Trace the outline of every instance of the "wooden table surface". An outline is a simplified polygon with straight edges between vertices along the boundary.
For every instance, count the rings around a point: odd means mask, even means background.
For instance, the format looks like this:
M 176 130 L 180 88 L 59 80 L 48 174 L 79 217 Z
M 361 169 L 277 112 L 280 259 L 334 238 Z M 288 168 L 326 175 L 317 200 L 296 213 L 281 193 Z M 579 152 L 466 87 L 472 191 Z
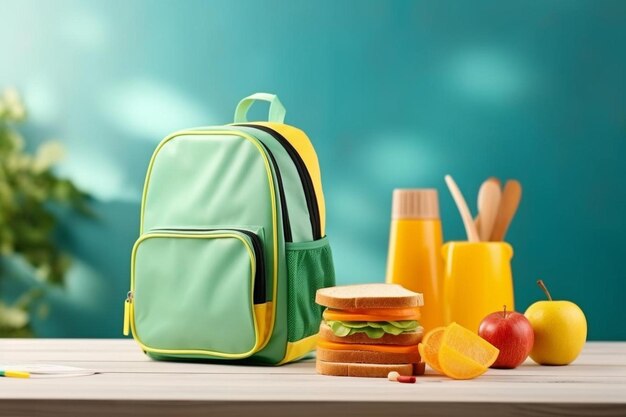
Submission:
M 101 340 L 67 339 L 0 339 L 0 363 L 37 363 L 75 366 L 96 371 L 96 375 L 70 378 L 28 379 L 0 378 L 0 415 L 21 416 L 71 416 L 75 415 L 104 416 L 116 415 L 187 416 L 228 415 L 239 416 L 333 416 L 407 415 L 486 416 L 588 415 L 601 416 L 626 416 L 626 343 L 612 342 L 589 342 L 581 355 L 572 365 L 561 367 L 539 366 L 529 362 L 514 370 L 491 370 L 475 380 L 456 381 L 427 372 L 416 384 L 393 383 L 382 379 L 317 376 L 311 359 L 280 367 L 232 366 L 217 364 L 201 364 L 152 361 L 143 354 L 132 340 L 105 339 Z

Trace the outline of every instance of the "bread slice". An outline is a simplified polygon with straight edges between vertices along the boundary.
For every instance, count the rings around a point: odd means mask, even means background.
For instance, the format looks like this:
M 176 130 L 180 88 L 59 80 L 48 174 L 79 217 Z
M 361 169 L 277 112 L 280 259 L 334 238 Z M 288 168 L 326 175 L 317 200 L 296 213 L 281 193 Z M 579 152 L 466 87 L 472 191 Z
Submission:
M 394 371 L 404 376 L 419 375 L 423 375 L 425 371 L 425 364 L 422 362 L 411 364 L 412 363 L 402 364 L 373 364 L 351 363 L 340 363 L 326 362 L 318 359 L 316 362 L 316 369 L 319 374 L 337 376 L 368 377 L 375 377 L 386 378 L 390 372 Z
M 328 325 L 323 320 L 320 326 L 319 338 L 332 342 L 354 344 L 369 344 L 416 345 L 420 343 L 423 337 L 423 329 L 420 325 L 415 331 L 402 333 L 398 335 L 394 335 L 386 333 L 379 339 L 373 339 L 368 337 L 366 333 L 355 333 L 355 334 L 343 337 L 336 336 Z
M 315 302 L 321 305 L 335 309 L 387 308 L 399 308 L 418 307 L 423 305 L 423 295 L 420 293 L 412 292 L 397 284 L 378 284 L 366 284 L 339 286 L 325 288 L 317 290 Z
M 317 347 L 316 355 L 319 360 L 326 362 L 349 363 L 389 364 L 396 364 L 417 363 L 421 361 L 419 352 L 404 353 L 390 352 L 378 352 L 374 351 L 358 350 L 358 345 L 351 345 L 356 348 L 353 350 L 339 350 Z

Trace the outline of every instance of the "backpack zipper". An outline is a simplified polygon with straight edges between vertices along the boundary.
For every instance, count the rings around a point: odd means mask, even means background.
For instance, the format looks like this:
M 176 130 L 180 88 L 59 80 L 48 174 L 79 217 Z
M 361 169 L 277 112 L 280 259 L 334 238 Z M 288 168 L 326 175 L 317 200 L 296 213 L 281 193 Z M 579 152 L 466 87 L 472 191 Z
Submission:
M 128 336 L 129 334 L 130 322 L 130 309 L 132 301 L 133 296 L 133 292 L 132 291 L 128 291 L 126 301 L 125 299 L 124 308 L 123 336 Z
M 322 238 L 321 233 L 321 225 L 318 202 L 310 174 L 301 156 L 289 141 L 282 135 L 278 132 L 266 126 L 250 124 L 238 124 L 235 126 L 243 126 L 260 130 L 270 135 L 280 143 L 286 151 L 292 160 L 295 166 L 301 181 L 304 192 L 311 225 L 313 240 L 317 240 Z M 266 149 L 275 163 L 274 157 L 266 146 Z M 281 175 L 277 174 L 278 178 Z

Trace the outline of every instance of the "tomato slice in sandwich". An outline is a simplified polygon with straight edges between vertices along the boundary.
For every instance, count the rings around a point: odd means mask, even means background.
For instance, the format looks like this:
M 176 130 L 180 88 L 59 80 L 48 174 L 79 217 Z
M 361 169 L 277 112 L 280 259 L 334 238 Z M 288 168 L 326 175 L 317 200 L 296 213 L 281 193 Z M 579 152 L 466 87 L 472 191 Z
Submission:
M 374 321 L 372 322 L 382 321 L 419 320 L 421 316 L 419 307 L 412 307 L 410 308 L 392 308 L 362 309 L 346 310 L 326 309 L 323 314 L 323 318 L 326 320 L 337 321 Z

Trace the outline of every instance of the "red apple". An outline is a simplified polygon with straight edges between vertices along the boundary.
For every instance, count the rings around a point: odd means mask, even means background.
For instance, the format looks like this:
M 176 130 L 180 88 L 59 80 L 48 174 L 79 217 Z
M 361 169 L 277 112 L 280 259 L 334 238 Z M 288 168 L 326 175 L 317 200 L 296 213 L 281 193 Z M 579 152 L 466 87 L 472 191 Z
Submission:
M 500 350 L 498 357 L 491 368 L 515 368 L 524 362 L 530 353 L 534 343 L 534 334 L 533 329 L 529 321 L 523 314 L 507 311 L 505 305 L 503 311 L 494 312 L 486 316 L 482 321 L 479 327 L 478 334 L 483 338 Z

